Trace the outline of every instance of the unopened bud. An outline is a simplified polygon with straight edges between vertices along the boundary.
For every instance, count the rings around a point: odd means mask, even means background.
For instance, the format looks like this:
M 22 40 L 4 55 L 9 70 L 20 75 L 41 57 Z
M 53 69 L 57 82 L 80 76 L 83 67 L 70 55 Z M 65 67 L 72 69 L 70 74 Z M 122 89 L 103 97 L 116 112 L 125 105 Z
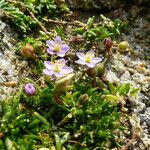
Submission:
M 41 54 L 43 52 L 44 48 L 43 43 L 41 41 L 37 41 L 33 46 L 34 50 L 36 54 Z
M 34 49 L 32 45 L 27 44 L 27 45 L 22 47 L 21 50 L 22 57 L 23 56 L 27 58 L 29 58 L 36 59 L 37 57 L 35 54 Z
M 66 75 L 66 76 L 61 78 L 57 80 L 56 79 L 55 86 L 55 91 L 60 92 L 64 92 L 72 90 L 73 86 L 73 80 L 74 74 L 70 74 Z
M 121 41 L 123 42 L 120 42 L 118 46 L 118 50 L 119 52 L 123 52 L 128 51 L 129 45 L 130 44 L 126 41 Z
M 31 96 L 36 94 L 36 90 L 33 84 L 29 83 L 24 86 L 24 91 L 26 94 L 27 95 Z
M 89 97 L 88 94 L 84 94 L 79 97 L 80 104 L 84 104 L 88 101 Z
M 104 43 L 105 48 L 108 52 L 109 51 L 112 45 L 112 39 L 110 38 L 105 38 Z
M 99 63 L 96 67 L 96 73 L 98 77 L 99 75 L 99 77 L 103 75 L 105 70 L 105 67 L 103 62 L 101 63 Z
M 88 68 L 86 72 L 89 77 L 95 77 L 96 76 L 96 72 L 94 68 L 89 68 L 89 70 Z
M 69 12 L 69 7 L 68 9 L 67 5 L 63 4 L 61 5 L 60 6 L 61 10 L 65 12 Z

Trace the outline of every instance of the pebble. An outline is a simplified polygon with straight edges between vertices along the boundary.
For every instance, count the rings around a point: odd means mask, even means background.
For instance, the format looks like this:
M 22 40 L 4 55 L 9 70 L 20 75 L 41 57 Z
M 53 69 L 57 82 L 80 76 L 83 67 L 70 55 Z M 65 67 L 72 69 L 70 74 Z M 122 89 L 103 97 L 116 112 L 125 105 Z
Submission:
M 17 86 L 17 82 L 15 81 L 11 81 L 7 82 L 4 82 L 4 85 L 8 87 L 13 87 Z

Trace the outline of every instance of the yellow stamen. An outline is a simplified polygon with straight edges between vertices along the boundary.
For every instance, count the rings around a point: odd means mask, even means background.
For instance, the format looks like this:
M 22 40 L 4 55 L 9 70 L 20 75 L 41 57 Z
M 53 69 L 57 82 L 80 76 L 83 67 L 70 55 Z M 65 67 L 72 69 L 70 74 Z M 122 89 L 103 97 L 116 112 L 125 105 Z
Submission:
M 55 52 L 59 52 L 61 49 L 62 48 L 58 45 L 55 45 L 54 50 Z
M 92 56 L 88 56 L 85 58 L 85 62 L 90 63 L 92 58 L 90 57 Z
M 87 52 L 85 58 L 85 62 L 90 63 L 94 57 L 94 53 L 90 52 Z
M 55 65 L 54 68 L 54 72 L 60 72 L 60 68 L 59 65 Z

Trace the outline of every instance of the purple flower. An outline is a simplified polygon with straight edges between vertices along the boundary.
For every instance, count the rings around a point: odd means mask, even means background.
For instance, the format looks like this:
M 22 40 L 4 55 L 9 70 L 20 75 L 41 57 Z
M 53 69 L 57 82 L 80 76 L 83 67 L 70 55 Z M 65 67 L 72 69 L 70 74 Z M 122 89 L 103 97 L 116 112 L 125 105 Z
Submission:
M 88 66 L 90 68 L 94 68 L 96 64 L 102 61 L 102 58 L 98 57 L 95 57 L 95 54 L 93 50 L 91 50 L 86 53 L 86 54 L 78 52 L 75 54 L 78 56 L 79 60 L 75 61 L 75 62 L 79 64 Z
M 43 73 L 52 77 L 60 78 L 61 77 L 74 71 L 73 70 L 71 67 L 66 66 L 65 62 L 66 63 L 65 59 L 58 59 L 60 60 L 55 60 L 55 62 L 45 61 L 44 64 L 46 68 L 46 69 L 43 70 Z
M 66 53 L 69 49 L 69 47 L 66 43 L 65 45 L 61 39 L 61 37 L 57 36 L 56 37 L 54 40 L 49 40 L 45 42 L 48 44 L 46 44 L 48 47 L 47 52 L 52 55 L 56 54 L 60 57 L 64 57 Z
M 30 83 L 29 83 L 25 85 L 24 88 L 24 92 L 28 95 L 34 95 L 36 92 L 34 85 Z

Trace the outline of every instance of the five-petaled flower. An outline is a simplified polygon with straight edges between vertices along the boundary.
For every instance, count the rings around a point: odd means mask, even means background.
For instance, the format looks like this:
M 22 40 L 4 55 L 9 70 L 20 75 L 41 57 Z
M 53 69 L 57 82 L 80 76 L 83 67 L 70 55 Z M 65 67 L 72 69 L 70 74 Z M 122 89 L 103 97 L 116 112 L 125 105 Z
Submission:
M 56 36 L 54 40 L 47 40 L 46 43 L 48 44 L 46 44 L 48 47 L 47 52 L 52 55 L 56 54 L 56 55 L 60 57 L 64 57 L 66 53 L 69 49 L 69 47 L 66 43 L 65 45 L 61 39 L 61 37 L 57 36 Z
M 33 84 L 29 83 L 27 84 L 25 84 L 24 88 L 24 92 L 28 95 L 35 95 L 36 91 L 36 90 Z
M 72 68 L 67 66 L 66 63 L 65 59 L 58 59 L 60 60 L 55 60 L 55 62 L 45 61 L 44 64 L 46 68 L 46 69 L 43 70 L 43 73 L 52 77 L 52 78 L 54 77 L 58 78 L 63 77 L 63 76 L 72 72 L 73 72 L 73 69 Z
M 88 66 L 90 68 L 94 68 L 96 64 L 102 61 L 102 58 L 98 57 L 95 57 L 95 54 L 93 50 L 91 50 L 86 53 L 86 54 L 78 52 L 75 54 L 78 56 L 79 60 L 75 61 L 75 62 L 79 64 Z

